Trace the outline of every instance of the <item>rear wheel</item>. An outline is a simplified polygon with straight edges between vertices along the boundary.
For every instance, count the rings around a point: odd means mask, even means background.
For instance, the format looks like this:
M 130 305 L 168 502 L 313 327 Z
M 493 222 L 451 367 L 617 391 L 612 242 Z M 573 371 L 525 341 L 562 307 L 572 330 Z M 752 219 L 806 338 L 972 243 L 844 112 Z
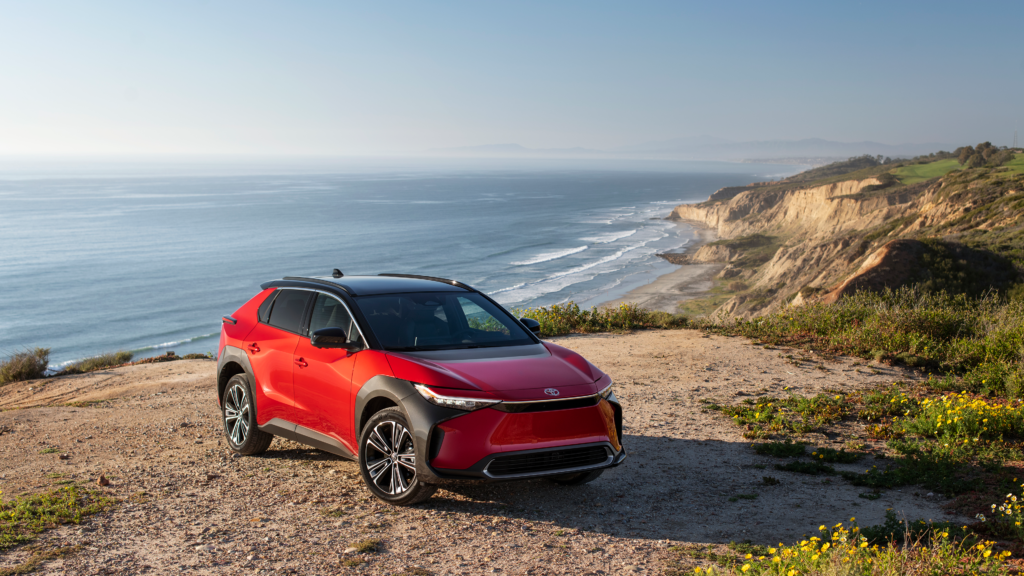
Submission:
M 553 482 L 562 485 L 568 485 L 568 486 L 585 484 L 597 479 L 603 473 L 603 469 L 602 469 L 574 474 L 568 474 L 560 476 L 555 476 L 548 479 Z
M 263 453 L 267 450 L 273 439 L 273 435 L 259 430 L 256 421 L 256 406 L 255 401 L 250 391 L 247 378 L 242 374 L 237 374 L 230 379 L 225 389 L 221 404 L 226 439 L 229 447 L 232 451 L 245 455 L 254 455 Z
M 405 506 L 425 501 L 436 491 L 436 486 L 421 483 L 417 477 L 415 449 L 412 431 L 402 411 L 396 406 L 379 411 L 369 419 L 360 436 L 359 449 L 359 463 L 364 483 L 377 498 L 395 505 Z

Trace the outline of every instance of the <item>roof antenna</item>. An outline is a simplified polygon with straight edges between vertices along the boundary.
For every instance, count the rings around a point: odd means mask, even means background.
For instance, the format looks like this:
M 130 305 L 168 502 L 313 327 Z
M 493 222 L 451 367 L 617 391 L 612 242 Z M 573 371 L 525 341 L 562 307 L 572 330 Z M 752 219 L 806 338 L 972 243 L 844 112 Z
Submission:
M 332 277 L 335 278 L 339 278 L 343 277 L 343 272 L 339 269 L 335 268 L 332 273 Z

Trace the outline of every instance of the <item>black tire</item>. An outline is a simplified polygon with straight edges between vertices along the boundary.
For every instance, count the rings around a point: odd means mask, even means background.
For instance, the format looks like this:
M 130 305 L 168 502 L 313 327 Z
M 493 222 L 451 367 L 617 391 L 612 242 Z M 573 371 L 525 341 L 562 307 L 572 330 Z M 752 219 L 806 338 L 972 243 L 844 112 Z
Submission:
M 225 429 L 225 438 L 231 450 L 242 455 L 257 455 L 266 451 L 274 438 L 272 434 L 262 431 L 257 427 L 256 416 L 256 405 L 245 374 L 237 374 L 230 379 L 226 385 L 221 404 L 222 412 L 222 419 Z
M 585 484 L 593 481 L 602 475 L 604 469 L 600 469 L 591 471 L 552 477 L 548 479 L 557 484 L 569 486 L 573 486 Z
M 368 421 L 361 432 L 359 440 L 359 465 L 363 480 L 370 492 L 379 499 L 394 505 L 407 506 L 422 502 L 430 498 L 436 490 L 437 486 L 420 483 L 415 471 L 415 448 L 411 429 L 403 412 L 398 407 L 390 407 L 377 412 Z

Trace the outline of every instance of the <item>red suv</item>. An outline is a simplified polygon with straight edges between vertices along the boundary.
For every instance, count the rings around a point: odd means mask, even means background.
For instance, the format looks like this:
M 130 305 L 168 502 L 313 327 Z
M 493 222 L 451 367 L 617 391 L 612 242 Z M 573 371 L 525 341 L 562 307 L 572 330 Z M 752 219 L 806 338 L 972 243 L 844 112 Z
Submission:
M 223 321 L 218 354 L 218 394 L 229 447 L 242 455 L 264 453 L 276 435 L 358 461 L 365 484 L 379 499 L 402 506 L 429 499 L 440 483 L 452 480 L 506 480 L 545 477 L 563 484 L 581 484 L 596 479 L 603 470 L 623 461 L 621 406 L 611 391 L 612 380 L 580 355 L 536 337 L 540 325 L 532 319 L 517 319 L 483 293 L 457 281 L 411 275 L 343 276 L 336 270 L 333 278 L 286 278 L 263 284 L 261 292 Z

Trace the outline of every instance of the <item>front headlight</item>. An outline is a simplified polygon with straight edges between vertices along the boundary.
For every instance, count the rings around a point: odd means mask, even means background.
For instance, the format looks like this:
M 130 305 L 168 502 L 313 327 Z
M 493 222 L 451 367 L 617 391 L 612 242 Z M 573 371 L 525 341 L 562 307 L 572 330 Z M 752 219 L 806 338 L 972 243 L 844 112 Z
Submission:
M 416 391 L 426 400 L 438 406 L 460 410 L 468 411 L 472 411 L 487 407 L 502 402 L 499 400 L 444 396 L 439 394 L 425 385 L 419 384 L 415 384 Z
M 601 390 L 598 394 L 604 399 L 608 399 L 612 394 L 613 384 L 609 384 L 608 386 Z

